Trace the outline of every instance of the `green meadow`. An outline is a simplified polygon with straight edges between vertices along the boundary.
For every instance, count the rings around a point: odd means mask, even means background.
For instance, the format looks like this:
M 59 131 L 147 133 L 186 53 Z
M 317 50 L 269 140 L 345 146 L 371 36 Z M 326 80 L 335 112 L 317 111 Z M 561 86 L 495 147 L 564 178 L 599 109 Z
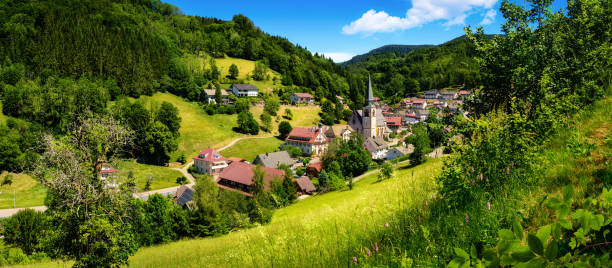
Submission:
M 18 208 L 25 207 L 40 206 L 44 205 L 44 200 L 46 196 L 46 188 L 33 178 L 25 174 L 18 174 L 10 173 L 12 180 L 12 184 L 5 184 L 0 186 L 0 209 Z M 0 174 L 0 182 L 3 182 L 5 178 L 9 173 L 4 172 Z
M 136 190 L 139 192 L 145 191 L 146 180 L 151 177 L 151 186 L 150 190 L 154 190 L 177 186 L 176 179 L 179 177 L 183 176 L 181 172 L 167 167 L 143 164 L 137 162 L 133 160 L 120 160 L 116 168 L 120 177 L 126 178 L 132 170 L 136 185 Z
M 276 151 L 283 142 L 283 141 L 275 137 L 269 137 L 265 138 L 251 138 L 239 140 L 238 142 L 222 151 L 221 153 L 225 158 L 232 157 L 236 157 L 244 159 L 248 161 L 253 161 L 257 155 L 262 154 L 268 152 L 272 152 Z

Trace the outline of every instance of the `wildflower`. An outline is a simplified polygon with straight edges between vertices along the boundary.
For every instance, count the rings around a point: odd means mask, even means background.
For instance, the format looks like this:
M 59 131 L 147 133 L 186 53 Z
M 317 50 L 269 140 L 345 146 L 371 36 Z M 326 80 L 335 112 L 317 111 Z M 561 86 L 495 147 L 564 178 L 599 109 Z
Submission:
M 487 209 L 490 210 L 491 209 L 491 205 L 490 202 L 487 202 Z
M 353 256 L 355 257 L 352 258 L 355 263 L 359 262 L 358 261 L 357 257 Z
M 469 221 L 469 217 L 467 213 L 465 213 L 465 222 L 468 223 Z
M 471 168 L 471 172 L 474 172 L 474 168 L 472 166 Z
M 509 175 L 510 173 L 510 167 L 507 167 L 506 170 L 506 174 Z
M 489 182 L 488 178 L 485 179 L 487 183 Z
M 366 249 L 366 253 L 368 257 L 371 256 L 371 252 L 367 247 Z
M 385 224 L 386 229 L 387 228 L 389 228 L 389 224 L 387 221 Z
M 428 206 L 428 201 L 426 199 L 425 204 L 425 206 Z
M 375 242 L 374 245 L 375 252 L 378 253 L 379 250 L 377 242 Z

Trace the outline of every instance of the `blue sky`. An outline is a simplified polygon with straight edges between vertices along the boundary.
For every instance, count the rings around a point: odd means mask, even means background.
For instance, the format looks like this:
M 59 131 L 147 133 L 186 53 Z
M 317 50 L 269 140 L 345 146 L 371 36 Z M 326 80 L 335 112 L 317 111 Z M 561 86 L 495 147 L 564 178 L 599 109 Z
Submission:
M 165 2 L 178 6 L 185 14 L 219 18 L 225 20 L 230 20 L 234 14 L 243 14 L 250 18 L 256 25 L 269 34 L 286 37 L 292 42 L 308 48 L 312 52 L 322 53 L 338 62 L 344 61 L 355 55 L 365 53 L 375 48 L 389 44 L 439 44 L 464 34 L 463 27 L 469 25 L 473 27 L 482 26 L 487 34 L 499 33 L 503 19 L 499 10 L 501 0 L 393 0 L 375 1 L 353 0 L 313 0 L 309 1 L 287 0 L 235 0 L 229 1 L 165 0 Z M 565 6 L 563 1 L 555 0 L 555 7 Z

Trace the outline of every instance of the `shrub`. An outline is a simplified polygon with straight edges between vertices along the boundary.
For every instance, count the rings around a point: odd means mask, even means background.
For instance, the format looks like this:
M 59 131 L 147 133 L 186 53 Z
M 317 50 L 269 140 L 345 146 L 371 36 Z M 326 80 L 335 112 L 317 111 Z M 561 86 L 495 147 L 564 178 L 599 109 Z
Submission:
M 283 121 L 279 124 L 278 129 L 279 132 L 281 137 L 287 137 L 293 129 L 291 125 L 288 121 Z
M 22 249 L 28 254 L 31 254 L 36 251 L 39 245 L 39 239 L 41 238 L 41 234 L 47 228 L 47 220 L 45 215 L 41 212 L 35 211 L 31 209 L 26 209 L 18 212 L 6 220 L 4 224 L 5 229 L 4 232 L 4 241 L 8 244 L 16 246 Z

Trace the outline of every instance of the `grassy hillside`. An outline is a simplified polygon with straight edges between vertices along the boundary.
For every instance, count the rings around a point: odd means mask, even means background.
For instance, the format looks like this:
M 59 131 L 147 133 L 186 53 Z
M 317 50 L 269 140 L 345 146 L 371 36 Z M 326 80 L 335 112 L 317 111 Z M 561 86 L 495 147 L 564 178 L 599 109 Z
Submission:
M 245 159 L 249 161 L 253 161 L 258 154 L 262 154 L 268 152 L 274 152 L 284 142 L 275 137 L 269 137 L 267 138 L 256 138 L 244 139 L 239 141 L 221 152 L 222 155 L 227 158 L 230 157 L 237 157 Z
M 2 109 L 2 102 L 0 102 L 0 123 L 2 123 L 6 121 L 7 117 L 3 114 Z
M 13 178 L 13 183 L 9 185 L 4 185 L 0 186 L 0 209 L 6 209 L 15 207 L 19 208 L 22 207 L 41 206 L 44 204 L 44 200 L 46 196 L 46 189 L 37 181 L 31 177 L 25 174 L 11 174 Z M 4 172 L 0 174 L 0 181 L 2 181 L 10 173 Z
M 119 172 L 119 176 L 126 178 L 131 170 L 134 176 L 137 192 L 145 191 L 144 190 L 146 184 L 147 178 L 152 177 L 151 190 L 154 190 L 177 186 L 176 178 L 183 176 L 179 171 L 166 167 L 157 166 L 137 163 L 132 160 L 124 160 L 119 162 L 116 168 Z
M 418 204 L 430 193 L 433 186 L 433 176 L 438 173 L 441 166 L 441 160 L 432 160 L 427 163 L 414 169 L 400 168 L 394 178 L 383 182 L 376 182 L 375 174 L 356 183 L 352 191 L 335 192 L 305 199 L 291 206 L 277 211 L 269 225 L 233 233 L 222 237 L 182 241 L 154 247 L 141 249 L 131 260 L 130 265 L 136 267 L 163 267 L 171 265 L 179 265 L 185 267 L 222 267 L 245 266 L 250 267 L 275 266 L 290 267 L 307 266 L 320 266 L 335 267 L 348 265 L 350 260 L 346 253 L 358 251 L 365 246 L 372 249 L 372 244 L 391 229 L 385 228 L 385 222 L 392 222 L 394 213 L 407 206 Z M 392 250 L 387 247 L 379 250 Z
M 320 107 L 316 106 L 303 106 L 299 107 L 287 106 L 282 106 L 278 113 L 280 117 L 280 121 L 277 123 L 274 117 L 272 123 L 272 128 L 275 134 L 278 129 L 278 124 L 282 121 L 289 121 L 293 127 L 302 127 L 315 126 L 321 121 L 319 114 L 321 112 Z M 260 122 L 260 117 L 263 112 L 263 107 L 252 107 L 250 110 L 253 114 L 256 119 Z M 285 109 L 291 109 L 293 115 L 292 119 L 288 120 L 282 117 L 285 113 Z

